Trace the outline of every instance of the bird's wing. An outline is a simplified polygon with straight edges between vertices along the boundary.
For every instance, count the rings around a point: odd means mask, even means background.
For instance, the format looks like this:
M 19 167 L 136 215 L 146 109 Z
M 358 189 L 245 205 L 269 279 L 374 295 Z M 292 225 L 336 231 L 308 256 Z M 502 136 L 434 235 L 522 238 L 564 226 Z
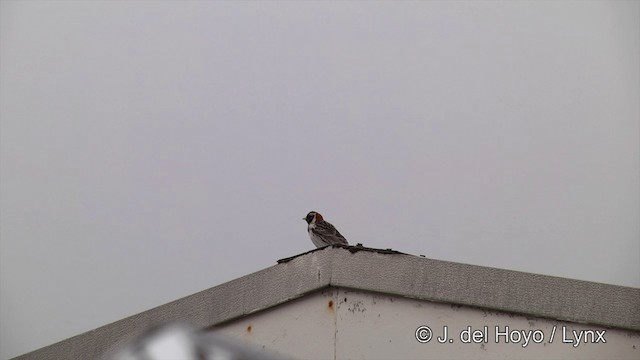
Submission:
M 335 227 L 326 221 L 321 222 L 316 224 L 316 226 L 313 230 L 314 234 L 326 240 L 330 244 L 341 244 L 348 245 L 347 240 L 339 232 Z

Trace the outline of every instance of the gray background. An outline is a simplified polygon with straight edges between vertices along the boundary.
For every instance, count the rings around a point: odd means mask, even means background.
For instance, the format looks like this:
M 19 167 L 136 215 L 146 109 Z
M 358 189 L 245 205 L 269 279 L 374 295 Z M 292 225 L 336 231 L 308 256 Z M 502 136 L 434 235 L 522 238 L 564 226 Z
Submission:
M 0 1 L 0 358 L 11 357 L 266 267 L 282 258 L 312 249 L 302 217 L 310 210 L 319 211 L 352 242 L 440 259 L 636 287 L 640 283 L 640 2 L 240 2 L 26 2 Z

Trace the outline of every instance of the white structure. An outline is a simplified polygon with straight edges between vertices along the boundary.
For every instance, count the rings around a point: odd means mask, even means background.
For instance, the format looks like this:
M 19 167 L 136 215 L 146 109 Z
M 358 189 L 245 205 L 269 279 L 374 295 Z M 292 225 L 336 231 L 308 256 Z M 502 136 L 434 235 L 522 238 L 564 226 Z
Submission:
M 439 359 L 484 359 L 507 358 L 531 359 L 554 358 L 609 359 L 640 359 L 640 289 L 574 280 L 428 259 L 386 250 L 336 246 L 319 249 L 284 260 L 274 266 L 24 355 L 19 359 L 78 358 L 98 358 L 108 356 L 152 326 L 178 320 L 188 322 L 205 331 L 225 336 L 256 349 L 265 349 L 278 357 L 326 359 L 380 359 L 403 358 Z

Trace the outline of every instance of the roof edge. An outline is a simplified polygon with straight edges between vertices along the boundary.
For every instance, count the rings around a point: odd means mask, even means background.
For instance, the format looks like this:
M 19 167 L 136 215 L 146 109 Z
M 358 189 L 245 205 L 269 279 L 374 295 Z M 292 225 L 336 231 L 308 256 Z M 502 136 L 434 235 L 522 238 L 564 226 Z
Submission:
M 443 302 L 552 319 L 631 330 L 640 331 L 640 288 L 636 288 L 578 280 L 546 275 L 438 260 L 404 254 L 385 254 L 364 250 L 356 252 L 332 249 L 335 259 L 331 285 L 389 294 L 428 301 Z
M 279 261 L 278 264 L 109 324 L 14 358 L 16 359 L 67 358 L 99 358 L 116 350 L 143 333 L 146 329 L 174 321 L 183 321 L 200 328 L 206 328 L 282 304 L 326 287 L 341 287 L 389 294 L 428 301 L 451 303 L 506 312 L 636 331 L 640 331 L 640 289 L 537 274 L 443 261 L 405 254 L 395 251 L 352 246 L 335 245 L 317 249 Z

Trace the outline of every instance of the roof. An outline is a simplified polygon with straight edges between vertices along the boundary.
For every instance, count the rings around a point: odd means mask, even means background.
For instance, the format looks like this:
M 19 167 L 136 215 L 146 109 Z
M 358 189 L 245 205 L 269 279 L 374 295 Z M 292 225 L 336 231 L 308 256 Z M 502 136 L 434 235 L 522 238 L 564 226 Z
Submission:
M 27 354 L 20 358 L 79 358 L 98 357 L 122 345 L 143 333 L 145 329 L 171 321 L 183 321 L 200 328 L 207 328 L 278 305 L 328 287 L 341 287 L 395 295 L 409 298 L 470 306 L 526 315 L 608 327 L 640 331 L 640 289 L 459 263 L 437 260 L 405 254 L 396 251 L 347 246 L 336 245 L 318 249 L 282 260 L 276 265 L 118 321 Z

